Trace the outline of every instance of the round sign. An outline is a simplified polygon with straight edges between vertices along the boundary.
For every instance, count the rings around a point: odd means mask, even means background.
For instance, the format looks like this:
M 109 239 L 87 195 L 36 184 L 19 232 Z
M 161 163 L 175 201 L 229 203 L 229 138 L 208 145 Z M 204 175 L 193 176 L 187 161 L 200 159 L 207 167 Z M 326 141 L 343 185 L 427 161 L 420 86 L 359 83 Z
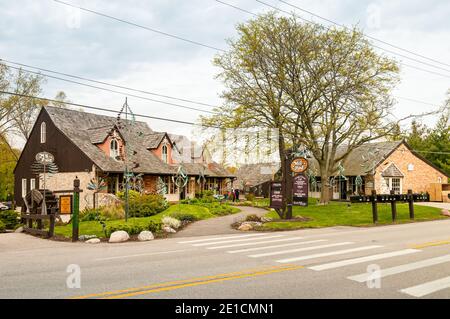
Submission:
M 295 173 L 302 173 L 307 170 L 308 166 L 308 162 L 305 158 L 301 157 L 300 157 L 293 159 L 293 161 L 291 163 L 291 171 Z
M 45 152 L 40 152 L 36 154 L 35 158 L 38 163 L 43 164 L 49 164 L 54 162 L 54 157 L 51 153 Z

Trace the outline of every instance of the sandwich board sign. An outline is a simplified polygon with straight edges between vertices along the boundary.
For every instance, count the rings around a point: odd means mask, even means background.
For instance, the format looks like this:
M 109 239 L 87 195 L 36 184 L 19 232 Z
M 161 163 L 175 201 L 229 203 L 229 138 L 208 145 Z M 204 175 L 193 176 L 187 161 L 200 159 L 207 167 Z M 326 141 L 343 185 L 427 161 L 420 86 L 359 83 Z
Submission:
M 282 182 L 271 182 L 270 187 L 270 203 L 269 207 L 271 208 L 280 209 L 282 208 L 283 198 L 282 187 L 283 189 Z

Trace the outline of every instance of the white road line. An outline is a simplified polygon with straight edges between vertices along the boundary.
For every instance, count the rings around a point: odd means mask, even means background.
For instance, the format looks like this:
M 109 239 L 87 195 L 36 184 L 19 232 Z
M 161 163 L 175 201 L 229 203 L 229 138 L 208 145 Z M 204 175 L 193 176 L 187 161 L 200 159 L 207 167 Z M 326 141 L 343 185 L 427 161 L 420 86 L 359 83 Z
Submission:
M 240 235 L 236 235 L 224 237 L 217 237 L 202 239 L 185 241 L 177 242 L 183 244 L 188 243 L 192 243 L 203 242 L 213 240 L 229 239 L 238 238 L 250 237 L 263 236 L 268 234 L 262 233 L 258 234 Z
M 195 244 L 191 245 L 196 247 L 213 245 L 220 244 L 230 243 L 247 241 L 254 240 L 259 240 L 266 239 L 283 237 L 283 235 L 272 235 L 274 236 L 269 236 L 254 238 L 237 239 L 222 241 L 211 242 Z
M 362 257 L 357 258 L 338 261 L 319 265 L 310 267 L 308 268 L 310 269 L 318 271 L 337 268 L 355 264 L 362 263 L 370 261 L 383 259 L 410 254 L 415 253 L 421 251 L 414 249 L 406 249 L 404 250 L 396 251 L 392 252 L 373 255 Z
M 420 297 L 448 288 L 450 288 L 450 276 L 441 279 L 429 282 L 419 285 L 400 290 L 400 292 L 416 297 Z
M 450 255 L 446 255 L 438 257 L 424 260 L 412 263 L 402 265 L 384 269 L 380 269 L 380 278 L 402 273 L 435 265 L 447 262 L 450 262 Z M 365 282 L 371 278 L 369 274 L 365 273 L 357 275 L 348 277 L 348 279 L 353 280 L 359 282 Z
M 251 251 L 264 250 L 268 249 L 284 247 L 291 246 L 295 246 L 307 244 L 322 242 L 327 241 L 326 239 L 319 239 L 321 240 L 305 241 L 304 241 L 296 243 L 283 244 L 270 246 L 260 247 L 244 249 L 228 251 L 226 252 L 231 254 L 236 253 L 247 252 Z
M 373 246 L 365 246 L 351 249 L 335 251 L 326 253 L 322 253 L 310 255 L 291 258 L 286 259 L 276 260 L 276 262 L 283 263 L 287 263 L 295 261 L 299 261 L 304 260 L 318 258 L 329 256 L 344 254 L 354 252 L 372 249 L 383 247 L 384 246 L 375 245 L 371 245 Z
M 253 255 L 249 255 L 249 257 L 256 258 L 270 256 L 295 252 L 307 251 L 312 250 L 324 248 L 334 247 L 339 246 L 353 244 L 353 242 L 340 242 L 342 243 L 338 243 L 323 245 L 315 246 L 300 248 L 287 250 L 264 253 Z
M 194 249 L 190 249 L 186 250 L 180 250 L 166 251 L 150 253 L 137 254 L 120 256 L 107 257 L 103 258 L 98 258 L 94 260 L 96 261 L 101 261 L 119 259 L 124 259 L 132 257 L 150 256 L 154 255 L 167 254 L 181 252 L 185 252 L 193 250 Z
M 256 245 L 270 243 L 281 242 L 297 240 L 303 239 L 303 237 L 294 237 L 290 238 L 287 238 L 275 240 L 267 241 L 256 242 L 244 243 L 227 245 L 211 247 L 206 248 L 208 249 L 219 249 L 224 248 L 239 247 L 243 246 Z

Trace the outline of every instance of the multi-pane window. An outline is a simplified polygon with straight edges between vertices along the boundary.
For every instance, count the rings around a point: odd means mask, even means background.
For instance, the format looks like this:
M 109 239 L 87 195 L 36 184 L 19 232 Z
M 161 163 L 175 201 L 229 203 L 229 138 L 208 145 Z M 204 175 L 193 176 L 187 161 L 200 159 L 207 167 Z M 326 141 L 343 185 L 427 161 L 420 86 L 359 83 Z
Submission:
M 166 185 L 167 189 L 167 194 L 175 194 L 177 192 L 177 188 L 175 184 L 172 179 L 172 176 L 165 176 L 164 175 L 163 180 Z
M 390 189 L 394 191 L 395 194 L 400 194 L 401 192 L 401 182 L 400 178 L 392 178 L 391 181 L 391 185 Z
M 32 190 L 36 188 L 36 179 L 32 178 L 34 179 L 30 179 L 30 190 Z
M 115 160 L 119 155 L 118 148 L 118 144 L 117 140 L 113 139 L 110 143 L 110 157 L 114 158 Z
M 40 128 L 40 142 L 42 143 L 46 143 L 46 123 L 44 122 L 42 122 Z
M 168 163 L 168 150 L 166 145 L 163 145 L 162 148 L 162 160 L 164 163 Z

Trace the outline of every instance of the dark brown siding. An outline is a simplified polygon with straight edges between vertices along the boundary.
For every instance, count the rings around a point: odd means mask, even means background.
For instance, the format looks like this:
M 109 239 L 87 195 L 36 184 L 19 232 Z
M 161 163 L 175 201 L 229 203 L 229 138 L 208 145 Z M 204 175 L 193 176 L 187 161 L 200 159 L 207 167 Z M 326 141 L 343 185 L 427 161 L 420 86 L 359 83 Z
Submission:
M 30 168 L 35 159 L 36 153 L 46 151 L 54 155 L 56 163 L 60 172 L 76 172 L 91 171 L 93 162 L 79 149 L 61 132 L 57 128 L 53 123 L 46 111 L 42 109 L 33 128 L 29 138 L 26 144 L 15 169 L 15 199 L 18 206 L 23 204 L 21 196 L 21 185 L 23 177 L 27 179 L 27 193 L 30 189 L 30 178 L 37 178 L 32 173 Z M 40 129 L 42 121 L 46 123 L 46 143 L 40 143 Z

